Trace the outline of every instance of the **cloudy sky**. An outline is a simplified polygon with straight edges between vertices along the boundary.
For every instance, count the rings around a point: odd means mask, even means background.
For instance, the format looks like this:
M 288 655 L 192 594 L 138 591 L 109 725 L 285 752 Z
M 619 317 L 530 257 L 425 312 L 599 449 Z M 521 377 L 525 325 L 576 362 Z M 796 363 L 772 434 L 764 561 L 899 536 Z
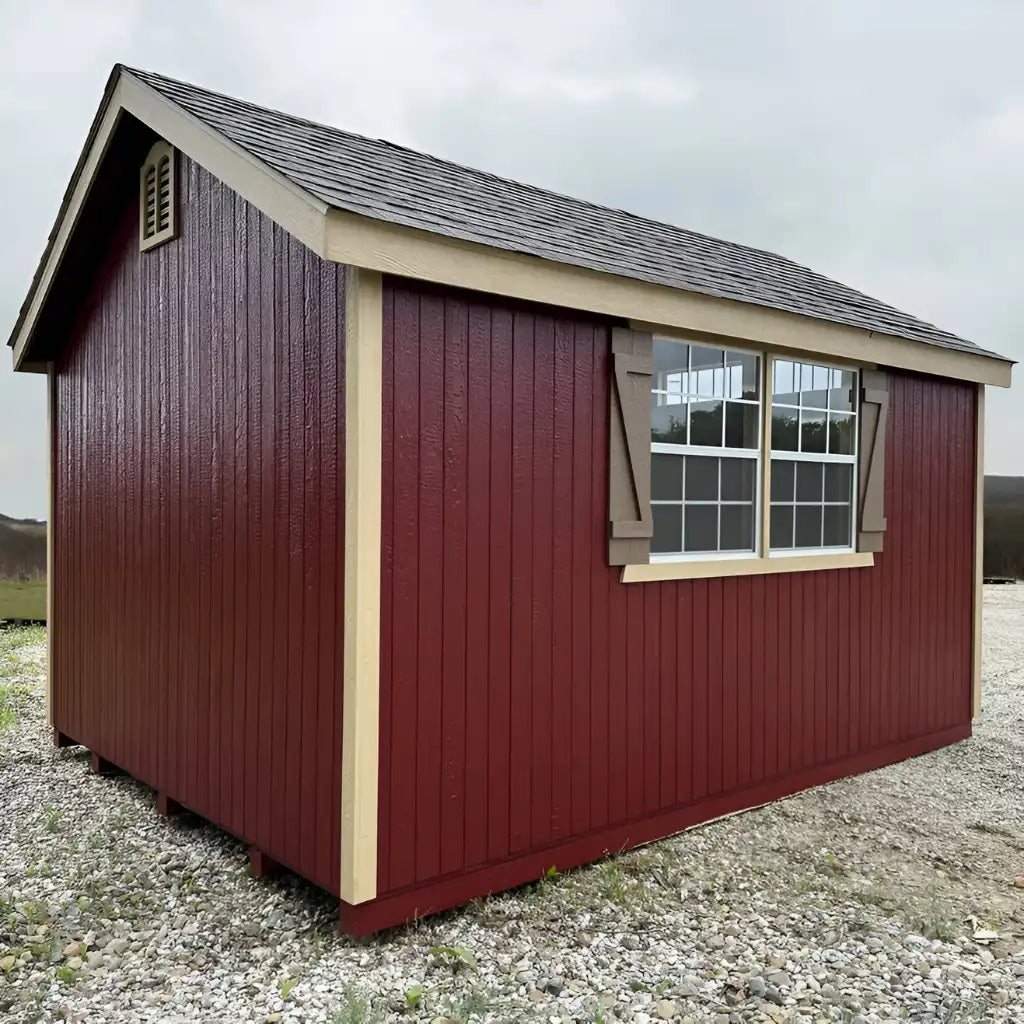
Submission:
M 474 0 L 395 0 L 372 4 L 342 0 L 180 0 L 172 5 L 143 0 L 0 1 L 0 334 L 8 336 L 113 62 L 129 63 L 575 195 L 777 251 L 1002 353 L 1024 360 L 1024 5 L 1018 0 L 746 0 L 557 0 L 479 3 Z M 9 353 L 0 356 L 0 513 L 46 516 L 44 380 L 10 373 Z M 1024 413 L 1017 393 L 989 391 L 987 471 L 1024 475 Z

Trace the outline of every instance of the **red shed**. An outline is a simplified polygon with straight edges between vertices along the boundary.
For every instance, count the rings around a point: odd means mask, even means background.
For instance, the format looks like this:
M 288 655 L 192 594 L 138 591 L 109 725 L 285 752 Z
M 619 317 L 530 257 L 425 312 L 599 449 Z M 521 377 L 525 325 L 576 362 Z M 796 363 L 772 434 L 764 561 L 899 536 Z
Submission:
M 90 747 L 96 768 L 116 767 L 152 785 L 165 812 L 181 805 L 245 840 L 260 871 L 280 863 L 340 896 L 342 927 L 367 933 L 681 830 L 698 822 L 967 738 L 978 703 L 983 385 L 1009 385 L 1011 362 L 783 258 L 530 187 L 121 66 L 115 68 L 11 339 L 17 369 L 49 374 L 52 452 L 50 712 L 57 742 Z

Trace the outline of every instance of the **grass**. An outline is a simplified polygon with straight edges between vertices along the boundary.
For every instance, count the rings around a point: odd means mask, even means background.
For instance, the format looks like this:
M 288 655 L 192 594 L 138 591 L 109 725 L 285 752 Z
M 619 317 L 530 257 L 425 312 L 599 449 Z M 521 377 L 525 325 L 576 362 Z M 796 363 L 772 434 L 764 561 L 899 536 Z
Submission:
M 46 633 L 43 627 L 28 627 L 0 631 L 0 734 L 16 723 L 19 705 L 31 691 L 31 686 L 17 679 L 21 667 L 19 657 L 16 652 L 22 647 L 45 640 Z
M 42 620 L 46 618 L 46 581 L 35 581 L 23 582 L 0 580 L 0 620 L 11 618 L 37 619 Z

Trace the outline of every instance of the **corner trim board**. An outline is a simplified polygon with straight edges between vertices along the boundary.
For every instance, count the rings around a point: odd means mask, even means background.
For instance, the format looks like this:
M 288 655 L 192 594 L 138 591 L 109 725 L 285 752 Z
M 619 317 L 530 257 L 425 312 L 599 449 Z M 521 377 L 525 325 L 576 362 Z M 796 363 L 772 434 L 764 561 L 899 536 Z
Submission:
M 377 896 L 381 542 L 382 404 L 382 282 L 379 274 L 349 266 L 345 283 L 345 385 L 346 419 L 345 433 L 344 642 L 340 861 L 341 867 L 340 896 L 347 904 L 361 904 Z
M 848 553 L 799 556 L 763 557 L 698 561 L 666 561 L 624 566 L 620 582 L 630 583 L 756 575 L 870 567 L 874 565 L 873 552 L 852 552 Z

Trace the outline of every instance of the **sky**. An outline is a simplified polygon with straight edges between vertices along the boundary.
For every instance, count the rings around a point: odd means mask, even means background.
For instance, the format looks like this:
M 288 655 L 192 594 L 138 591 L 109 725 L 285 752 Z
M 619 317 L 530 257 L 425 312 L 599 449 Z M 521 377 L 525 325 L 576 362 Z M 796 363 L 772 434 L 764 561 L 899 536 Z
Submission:
M 113 63 L 120 61 L 576 196 L 778 252 L 1009 357 L 1024 360 L 1024 2 L 1017 0 L 722 0 L 490 0 L 394 0 L 373 4 L 336 0 L 179 0 L 173 5 L 142 0 L 0 0 L 0 335 L 9 335 Z M 45 518 L 47 485 L 44 377 L 11 373 L 9 351 L 0 353 L 0 514 Z M 986 470 L 1024 476 L 1024 415 L 1020 383 L 1011 391 L 988 389 Z

